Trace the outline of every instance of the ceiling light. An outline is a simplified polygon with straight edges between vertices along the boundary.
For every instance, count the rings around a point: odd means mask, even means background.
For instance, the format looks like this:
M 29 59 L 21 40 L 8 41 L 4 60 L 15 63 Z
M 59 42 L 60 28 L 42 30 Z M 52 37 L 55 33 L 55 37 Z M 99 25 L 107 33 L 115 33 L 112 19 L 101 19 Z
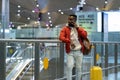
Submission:
M 61 12 L 61 14 L 64 14 L 64 12 Z
M 26 27 L 27 25 L 28 24 L 23 25 Z
M 15 27 L 15 25 L 10 25 L 13 27 Z
M 99 9 L 97 6 L 96 8 L 97 12 Z
M 54 26 L 57 28 L 59 26 Z
M 36 13 L 34 12 L 36 11 L 32 10 L 33 13 Z
M 19 12 L 21 12 L 21 10 L 16 11 Z
M 61 10 L 58 10 L 58 12 L 61 12 Z
M 50 12 L 46 13 L 49 15 L 50 15 Z
M 34 24 L 37 24 L 37 21 L 35 21 Z
M 53 26 L 51 23 L 50 26 Z
M 38 3 L 36 6 L 37 7 L 39 7 Z
M 105 1 L 105 4 L 109 3 L 107 2 L 109 1 Z
M 21 8 L 20 4 L 19 6 L 18 4 L 18 8 Z
M 70 8 L 71 11 L 73 8 Z
M 85 4 L 85 0 L 80 0 L 82 1 L 78 3 L 82 5 Z
M 82 3 L 85 5 L 86 3 L 87 2 Z
M 52 23 L 51 19 L 49 22 L 50 23 Z
M 49 26 L 47 23 L 46 26 Z
M 51 17 L 48 17 L 48 19 L 51 19 Z
M 27 20 L 30 20 L 30 17 L 28 17 Z
M 18 26 L 17 29 L 21 29 L 21 26 Z
M 20 16 L 20 14 L 17 14 L 17 16 Z

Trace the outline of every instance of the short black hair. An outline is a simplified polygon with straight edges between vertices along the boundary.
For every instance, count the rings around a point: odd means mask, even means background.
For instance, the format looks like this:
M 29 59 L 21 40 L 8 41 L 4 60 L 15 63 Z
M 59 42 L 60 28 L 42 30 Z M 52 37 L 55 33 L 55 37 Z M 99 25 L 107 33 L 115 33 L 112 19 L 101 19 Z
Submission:
M 73 14 L 68 15 L 71 16 L 73 16 L 77 21 L 77 15 Z

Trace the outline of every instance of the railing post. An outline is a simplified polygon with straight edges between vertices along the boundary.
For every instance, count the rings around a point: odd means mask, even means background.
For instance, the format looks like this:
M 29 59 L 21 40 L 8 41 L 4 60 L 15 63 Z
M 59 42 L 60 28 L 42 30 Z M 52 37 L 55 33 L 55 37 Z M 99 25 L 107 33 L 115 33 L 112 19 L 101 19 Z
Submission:
M 105 49 L 104 47 L 105 53 L 105 68 L 108 68 L 108 44 L 105 44 Z M 108 77 L 108 69 L 106 69 L 105 72 L 105 77 Z M 108 80 L 108 79 L 107 78 L 107 80 Z
M 6 80 L 6 60 L 5 62 L 6 58 L 6 47 L 5 42 L 0 42 L 0 55 L 1 53 L 0 58 L 0 80 Z
M 35 79 L 33 80 L 39 80 L 39 71 L 40 67 L 39 69 L 40 62 L 39 57 L 39 42 L 35 42 L 35 55 L 34 68 L 35 72 L 34 70 L 34 75 Z
M 64 73 L 64 43 L 60 43 L 60 65 L 59 63 L 60 67 L 60 72 L 59 70 L 60 74 L 59 72 L 60 76 L 59 74 L 59 78 L 62 77 L 63 77 Z
M 118 64 L 118 45 L 116 43 L 114 49 L 115 54 L 114 58 L 115 60 L 114 59 L 115 63 L 114 61 L 115 69 L 115 80 L 117 80 L 117 71 L 118 73 L 116 65 L 117 67 Z
M 93 66 L 96 65 L 96 52 L 97 54 L 96 49 L 96 44 L 94 44 L 94 55 L 93 53 L 94 61 Z

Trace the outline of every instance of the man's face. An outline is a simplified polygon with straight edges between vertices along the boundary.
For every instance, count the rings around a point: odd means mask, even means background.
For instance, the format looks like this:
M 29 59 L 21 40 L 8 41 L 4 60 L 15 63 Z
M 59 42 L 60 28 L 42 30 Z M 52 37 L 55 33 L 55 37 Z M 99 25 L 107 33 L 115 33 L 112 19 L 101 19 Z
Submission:
M 76 22 L 76 20 L 74 16 L 69 16 L 68 19 L 68 24 L 70 27 L 74 27 L 74 25 Z

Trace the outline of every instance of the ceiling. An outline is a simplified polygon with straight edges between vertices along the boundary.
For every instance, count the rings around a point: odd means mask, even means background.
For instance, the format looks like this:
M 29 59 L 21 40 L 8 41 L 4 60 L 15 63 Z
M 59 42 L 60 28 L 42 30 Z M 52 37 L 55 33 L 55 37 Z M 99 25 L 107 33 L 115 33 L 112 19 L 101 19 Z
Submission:
M 49 23 L 53 24 L 53 26 L 60 24 L 62 24 L 66 23 L 67 19 L 66 21 L 68 15 L 72 13 L 75 13 L 76 11 L 76 6 L 80 4 L 79 2 L 81 1 L 81 0 L 9 0 L 10 2 L 10 21 L 18 23 L 31 23 L 36 20 L 38 20 L 38 8 L 40 13 L 41 13 L 40 18 L 41 16 L 41 21 L 40 21 L 42 26 L 44 26 L 47 24 L 45 23 Z M 100 11 L 108 11 L 115 10 L 115 11 L 119 9 L 120 7 L 120 0 L 107 0 L 108 2 L 109 3 L 105 4 L 105 0 L 85 0 L 85 1 L 86 4 L 83 5 L 82 11 L 96 11 L 96 7 L 98 7 Z M 21 16 L 17 16 L 18 10 L 19 9 L 21 10 L 20 15 L 21 13 Z M 60 9 L 63 13 L 64 11 L 64 14 L 60 14 L 62 13 L 58 11 Z M 29 20 L 27 20 L 27 16 L 28 17 L 32 18 Z M 32 10 L 36 10 L 35 14 L 34 12 L 33 14 Z M 2 0 L 0 0 L 0 4 L 2 5 Z M 22 7 L 20 8 L 16 7 L 19 5 Z M 37 4 L 39 4 L 39 7 L 36 7 Z M 1 11 L 1 5 L 0 7 L 0 13 Z M 53 22 L 49 22 L 50 19 Z M 70 8 L 73 8 L 71 11 Z M 49 16 L 48 13 L 48 12 L 50 12 Z M 50 17 L 51 17 L 51 19 L 47 18 Z M 82 0 L 83 2 L 84 0 Z

